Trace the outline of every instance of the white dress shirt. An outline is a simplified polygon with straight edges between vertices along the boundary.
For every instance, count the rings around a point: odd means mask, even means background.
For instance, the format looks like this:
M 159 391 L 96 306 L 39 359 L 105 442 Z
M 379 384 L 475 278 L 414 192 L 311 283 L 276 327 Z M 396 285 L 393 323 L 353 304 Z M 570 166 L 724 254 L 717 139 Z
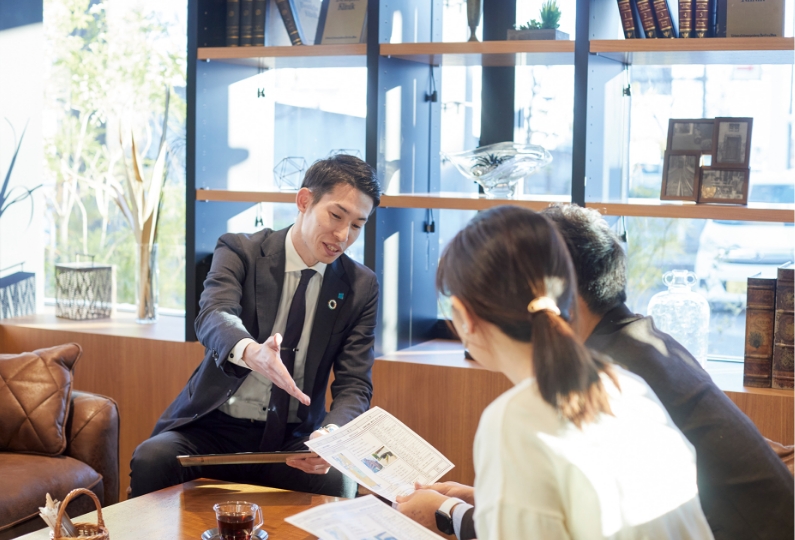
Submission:
M 308 283 L 306 293 L 306 310 L 304 324 L 295 359 L 293 378 L 299 388 L 303 388 L 305 362 L 318 300 L 326 267 L 325 263 L 320 262 L 310 267 L 303 262 L 292 241 L 292 228 L 285 237 L 285 276 L 280 301 L 271 334 L 284 334 L 291 302 L 300 280 L 302 270 L 310 268 L 316 271 Z M 267 411 L 271 394 L 272 383 L 267 377 L 252 371 L 246 378 L 237 391 L 219 409 L 232 417 L 264 421 L 267 421 Z M 242 358 L 244 349 L 255 340 L 245 338 L 238 342 L 226 360 L 247 368 Z M 287 422 L 296 423 L 300 421 L 297 415 L 299 402 L 291 396 Z

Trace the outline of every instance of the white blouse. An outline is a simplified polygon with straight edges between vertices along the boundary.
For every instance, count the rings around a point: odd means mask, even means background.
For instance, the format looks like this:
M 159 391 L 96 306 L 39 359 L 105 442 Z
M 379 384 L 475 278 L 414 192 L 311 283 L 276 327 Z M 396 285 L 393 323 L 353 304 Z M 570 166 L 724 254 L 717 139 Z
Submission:
M 479 540 L 524 538 L 555 539 L 713 539 L 700 505 L 696 480 L 695 450 L 673 423 L 654 393 L 642 379 L 616 366 L 615 371 L 621 391 L 603 374 L 602 380 L 609 395 L 613 416 L 604 414 L 581 430 L 558 415 L 557 411 L 542 399 L 534 379 L 527 379 L 499 397 L 483 412 L 475 440 L 475 527 Z

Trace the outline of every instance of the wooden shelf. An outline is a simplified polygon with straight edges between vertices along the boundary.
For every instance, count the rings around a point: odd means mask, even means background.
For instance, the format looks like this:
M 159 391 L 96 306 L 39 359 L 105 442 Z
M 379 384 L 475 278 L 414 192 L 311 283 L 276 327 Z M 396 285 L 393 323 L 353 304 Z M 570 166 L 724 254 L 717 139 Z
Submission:
M 198 189 L 196 192 L 196 201 L 232 202 L 255 203 L 263 202 L 280 203 L 294 203 L 296 199 L 296 192 L 279 192 L 241 191 L 206 189 Z
M 521 196 L 514 199 L 491 199 L 475 194 L 469 194 L 440 192 L 436 193 L 401 194 L 397 195 L 382 195 L 380 207 L 397 208 L 447 209 L 462 210 L 481 210 L 504 204 L 515 205 L 538 210 L 545 208 L 554 202 L 570 202 L 570 196 Z M 295 201 L 295 192 L 260 192 L 217 190 L 203 190 L 196 191 L 198 201 L 239 202 L 256 203 L 260 202 L 283 203 L 291 203 Z
M 795 60 L 795 38 L 718 38 L 696 39 L 641 39 L 619 40 L 591 40 L 590 45 L 590 52 L 625 64 L 646 65 L 707 64 L 757 65 L 762 64 L 793 64 Z
M 347 45 L 290 46 L 268 47 L 230 47 L 198 48 L 197 59 L 207 61 L 217 61 L 272 69 L 277 68 L 355 67 L 366 67 L 366 44 Z
M 73 320 L 56 317 L 54 307 L 46 306 L 42 312 L 26 316 L 0 320 L 0 326 L 16 327 L 37 330 L 46 330 L 72 333 L 146 339 L 159 341 L 180 342 L 185 342 L 185 315 L 180 316 L 160 315 L 154 324 L 138 324 L 134 313 L 114 311 L 111 317 L 98 319 L 84 320 Z
M 456 66 L 485 66 L 489 67 L 539 65 L 573 65 L 574 57 L 574 42 L 554 40 L 528 40 L 518 41 L 465 42 L 447 43 L 442 42 L 422 43 L 380 44 L 380 55 L 431 65 Z
M 795 205 L 787 204 L 767 204 L 751 203 L 746 206 L 738 206 L 715 204 L 698 204 L 686 202 L 664 201 L 649 199 L 630 199 L 629 203 L 616 203 L 586 202 L 586 206 L 597 210 L 604 215 L 663 218 L 713 219 L 743 221 L 786 222 L 791 223 L 795 222 Z
M 452 340 L 435 339 L 389 354 L 377 357 L 375 361 L 388 362 L 399 362 L 431 366 L 437 366 L 468 369 L 485 369 L 480 364 L 465 359 L 461 342 Z M 743 363 L 708 360 L 706 369 L 717 386 L 725 392 L 729 392 L 793 398 L 793 390 L 782 390 L 778 389 L 746 387 L 742 385 L 743 371 Z
M 779 204 L 756 204 L 752 203 L 747 206 L 738 206 L 714 204 L 704 204 L 648 199 L 630 199 L 629 203 L 615 203 L 587 202 L 585 206 L 597 209 L 604 215 L 619 215 L 635 217 L 709 219 L 734 220 L 738 221 L 795 222 L 795 205 Z M 475 194 L 441 192 L 389 195 L 382 195 L 380 207 L 436 209 L 471 210 L 482 210 L 501 205 L 516 205 L 539 211 L 554 203 L 563 203 L 571 201 L 569 195 L 519 196 L 513 199 L 491 199 Z M 262 202 L 281 203 L 293 203 L 295 199 L 295 192 L 263 192 L 216 190 L 202 190 L 196 192 L 197 201 L 235 202 L 254 203 Z

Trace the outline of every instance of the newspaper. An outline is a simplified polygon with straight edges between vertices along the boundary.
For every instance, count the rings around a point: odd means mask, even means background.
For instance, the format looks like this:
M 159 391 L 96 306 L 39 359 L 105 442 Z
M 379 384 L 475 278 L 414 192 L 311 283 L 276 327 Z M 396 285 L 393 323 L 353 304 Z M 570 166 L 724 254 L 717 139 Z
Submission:
M 454 467 L 446 457 L 396 418 L 381 408 L 375 407 L 344 426 L 326 435 L 306 442 L 307 446 L 334 467 L 369 490 L 393 502 L 397 496 L 413 493 L 415 481 L 425 485 L 435 482 Z
M 373 496 L 369 495 L 355 499 L 321 505 L 284 519 L 285 521 L 318 537 L 322 540 L 438 540 L 442 537 L 425 528 Z

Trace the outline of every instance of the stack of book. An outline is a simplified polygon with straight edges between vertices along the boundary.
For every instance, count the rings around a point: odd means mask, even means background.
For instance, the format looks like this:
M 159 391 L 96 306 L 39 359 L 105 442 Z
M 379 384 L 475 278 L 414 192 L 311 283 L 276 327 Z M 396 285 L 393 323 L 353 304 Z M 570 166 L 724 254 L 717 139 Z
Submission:
M 268 46 L 326 44 L 350 44 L 366 42 L 367 9 L 367 0 L 276 0 L 226 0 L 226 47 L 249 46 L 265 46 L 266 20 L 268 25 Z M 279 17 L 284 25 L 283 29 L 277 27 Z
M 795 276 L 795 268 L 792 263 L 788 263 L 777 269 L 777 278 L 765 278 L 758 275 L 748 278 L 747 285 L 746 330 L 743 385 L 752 387 L 793 389 L 793 340 L 795 336 L 793 320 L 793 280 Z
M 264 46 L 265 40 L 265 22 L 266 0 L 226 0 L 226 47 L 249 46 Z
M 785 0 L 677 0 L 656 0 L 617 0 L 624 33 L 626 39 L 646 38 L 677 38 L 738 37 L 771 37 L 784 36 Z

